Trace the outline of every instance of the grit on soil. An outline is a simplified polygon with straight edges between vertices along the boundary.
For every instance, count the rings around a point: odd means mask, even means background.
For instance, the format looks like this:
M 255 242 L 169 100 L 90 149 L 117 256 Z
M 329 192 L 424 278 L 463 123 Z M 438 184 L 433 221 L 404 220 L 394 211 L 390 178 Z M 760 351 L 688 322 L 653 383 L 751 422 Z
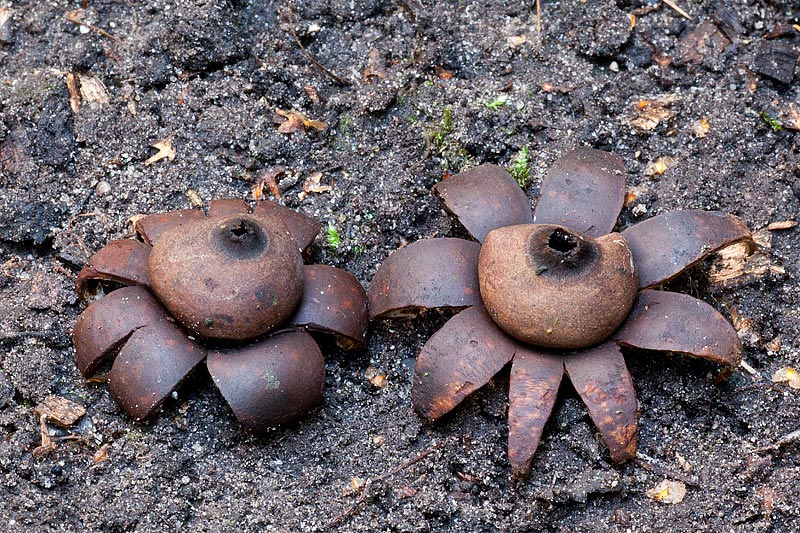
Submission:
M 800 368 L 800 229 L 767 224 L 800 219 L 800 67 L 800 10 L 793 0 L 677 0 L 691 18 L 656 0 L 541 1 L 542 25 L 538 36 L 535 1 L 335 0 L 291 3 L 250 0 L 58 1 L 0 0 L 0 502 L 0 529 L 7 531 L 376 531 L 554 531 L 800 532 L 800 391 L 770 378 L 781 368 Z M 733 319 L 743 338 L 745 363 L 726 384 L 716 385 L 713 364 L 635 352 L 626 353 L 641 408 L 638 460 L 615 468 L 577 395 L 565 385 L 526 480 L 513 481 L 506 454 L 507 371 L 436 426 L 424 425 L 410 406 L 410 377 L 417 352 L 446 316 L 373 326 L 366 351 L 353 354 L 325 346 L 327 379 L 323 402 L 300 422 L 256 439 L 244 434 L 204 370 L 193 375 L 151 420 L 135 424 L 117 407 L 103 384 L 85 382 L 74 366 L 70 330 L 82 308 L 73 289 L 75 273 L 105 243 L 131 234 L 128 218 L 227 197 L 248 198 L 278 188 L 282 202 L 336 229 L 321 232 L 312 260 L 345 268 L 367 286 L 378 265 L 395 248 L 422 238 L 466 235 L 429 191 L 445 175 L 480 162 L 509 166 L 528 146 L 531 199 L 552 162 L 575 144 L 613 151 L 627 162 L 629 196 L 619 227 L 679 208 L 717 209 L 737 215 L 771 242 L 752 271 L 727 283 L 710 282 L 708 263 L 677 282 Z M 45 451 L 34 407 L 51 394 L 79 401 L 87 413 L 72 427 L 46 426 L 56 449 Z M 669 504 L 646 494 L 664 479 L 682 482 L 687 491 L 682 503 Z M 296 111 L 323 124 L 277 124 L 276 111 Z M 387 375 L 382 388 L 364 376 L 369 366 Z M 150 146 L 159 141 L 174 148 L 174 156 Z

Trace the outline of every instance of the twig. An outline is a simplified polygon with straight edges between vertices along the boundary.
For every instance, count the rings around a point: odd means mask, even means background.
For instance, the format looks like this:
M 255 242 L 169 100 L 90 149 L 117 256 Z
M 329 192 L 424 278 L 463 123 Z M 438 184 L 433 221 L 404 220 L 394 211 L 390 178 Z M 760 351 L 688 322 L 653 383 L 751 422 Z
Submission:
M 348 86 L 353 86 L 352 82 L 339 76 L 320 63 L 303 45 L 293 26 L 294 20 L 294 14 L 292 9 L 291 2 L 287 2 L 286 7 L 288 15 L 288 22 L 287 27 L 289 32 L 292 36 L 300 49 L 307 59 L 324 73 L 339 83 Z
M 127 46 L 120 39 L 109 33 L 101 28 L 95 26 L 87 23 L 82 20 L 83 11 L 82 9 L 79 9 L 66 12 L 63 17 L 68 21 L 80 26 L 84 26 L 104 37 L 108 38 L 123 47 Z
M 656 464 L 656 460 L 640 452 L 637 452 L 636 463 L 641 467 L 649 471 L 654 472 L 660 475 L 676 479 L 690 486 L 697 487 L 699 486 L 699 480 L 694 476 L 688 476 L 676 471 Z
M 692 20 L 691 16 L 684 10 L 680 7 L 672 0 L 662 0 L 665 4 L 674 10 L 683 17 L 688 20 Z
M 540 43 L 541 41 L 541 36 L 542 28 L 541 19 L 540 0 L 536 0 L 536 5 L 537 27 L 537 39 Z
M 800 440 L 800 428 L 782 437 L 776 442 L 773 444 L 751 450 L 755 453 L 759 453 L 767 451 L 771 451 L 779 449 L 780 447 L 794 442 Z
M 446 444 L 453 439 L 447 439 L 439 443 L 433 445 L 432 447 L 413 458 L 388 471 L 373 479 L 368 479 L 362 488 L 359 497 L 350 507 L 327 523 L 322 529 L 326 530 L 339 524 L 354 514 L 361 505 L 367 500 L 370 487 L 377 483 L 385 480 L 419 462 Z

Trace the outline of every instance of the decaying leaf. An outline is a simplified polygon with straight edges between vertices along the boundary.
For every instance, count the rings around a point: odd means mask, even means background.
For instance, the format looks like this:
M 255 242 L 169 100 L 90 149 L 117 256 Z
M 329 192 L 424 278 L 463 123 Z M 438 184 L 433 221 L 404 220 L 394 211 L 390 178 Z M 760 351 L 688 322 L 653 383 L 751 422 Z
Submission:
M 630 122 L 634 127 L 641 131 L 652 131 L 660 124 L 671 119 L 675 116 L 675 112 L 670 109 L 671 105 L 675 100 L 675 94 L 664 94 L 653 100 L 647 99 L 636 102 L 635 107 L 637 117 Z
M 35 407 L 34 414 L 38 417 L 44 417 L 46 421 L 49 421 L 66 428 L 72 425 L 84 415 L 86 411 L 82 405 L 62 397 L 54 395 L 50 395 Z
M 655 501 L 667 504 L 677 504 L 682 502 L 686 493 L 686 488 L 684 483 L 677 481 L 663 480 L 657 485 L 646 492 L 646 496 Z
M 266 169 L 262 169 L 257 172 L 254 186 L 252 187 L 253 197 L 257 202 L 263 199 L 264 188 L 266 187 L 272 196 L 278 199 L 281 199 L 281 193 L 277 183 L 277 177 L 286 172 L 286 167 L 282 166 L 274 166 Z
M 360 493 L 366 485 L 366 481 L 361 478 L 356 476 L 351 479 L 349 484 L 345 488 L 342 492 L 342 496 L 346 496 Z
M 771 381 L 774 383 L 786 383 L 793 389 L 800 389 L 800 373 L 792 367 L 784 367 L 777 370 L 772 376 Z
M 92 462 L 94 466 L 106 461 L 109 459 L 108 452 L 110 448 L 110 444 L 104 444 L 97 450 L 93 456 Z
M 303 191 L 298 194 L 299 199 L 302 200 L 310 193 L 321 193 L 333 191 L 333 184 L 329 185 L 321 185 L 320 182 L 323 175 L 321 172 L 314 172 L 305 179 L 303 186 Z
M 310 119 L 300 112 L 292 110 L 286 111 L 280 109 L 276 109 L 274 119 L 276 123 L 281 124 L 278 128 L 279 132 L 288 134 L 302 132 L 310 128 L 322 131 L 327 128 L 327 124 L 324 122 Z
M 320 98 L 317 89 L 313 86 L 309 85 L 305 85 L 303 88 L 307 96 L 308 96 L 312 103 L 316 105 L 320 103 Z
M 697 120 L 692 124 L 692 129 L 695 135 L 699 138 L 705 138 L 710 131 L 711 127 L 709 121 L 705 117 Z
M 158 140 L 151 144 L 150 146 L 157 149 L 157 153 L 147 159 L 144 163 L 145 166 L 149 166 L 158 161 L 165 159 L 172 161 L 175 159 L 176 153 L 172 145 L 172 137 L 169 138 Z
M 365 373 L 365 377 L 369 380 L 371 384 L 377 388 L 382 389 L 386 388 L 388 385 L 388 381 L 385 372 L 377 368 L 371 366 L 366 369 Z
M 451 71 L 447 70 L 440 66 L 434 66 L 434 72 L 439 79 L 446 80 L 452 79 L 454 75 Z
M 706 58 L 710 59 L 722 53 L 731 43 L 729 39 L 709 20 L 703 20 L 696 28 L 687 34 L 680 40 L 678 48 L 678 57 L 676 64 L 682 65 L 687 64 L 702 64 Z

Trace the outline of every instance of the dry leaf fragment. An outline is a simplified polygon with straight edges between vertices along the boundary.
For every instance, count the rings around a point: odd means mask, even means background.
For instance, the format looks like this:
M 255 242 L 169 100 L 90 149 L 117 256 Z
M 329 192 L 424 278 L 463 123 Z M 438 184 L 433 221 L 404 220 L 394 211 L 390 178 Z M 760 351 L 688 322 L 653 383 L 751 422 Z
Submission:
M 95 466 L 109 459 L 108 452 L 110 448 L 110 444 L 103 444 L 95 453 L 93 456 L 92 462 Z
M 164 159 L 171 161 L 175 160 L 176 153 L 172 145 L 172 137 L 169 138 L 158 140 L 151 144 L 151 147 L 156 149 L 157 153 L 147 159 L 144 163 L 145 166 L 149 166 L 158 161 Z
M 382 389 L 386 388 L 388 386 L 388 382 L 387 377 L 385 372 L 381 370 L 371 366 L 366 369 L 365 373 L 365 377 L 371 382 L 371 384 L 377 388 Z
M 770 223 L 766 228 L 771 231 L 780 230 L 792 229 L 798 226 L 798 222 L 793 220 L 786 220 Z
M 359 477 L 353 477 L 347 487 L 343 490 L 342 495 L 346 496 L 359 493 L 363 489 L 366 484 L 365 480 Z
M 106 87 L 100 79 L 91 75 L 80 75 L 78 76 L 80 83 L 80 93 L 82 98 L 87 102 L 104 104 L 109 102 L 109 94 Z
M 258 202 L 263 198 L 264 187 L 266 186 L 273 197 L 280 199 L 281 195 L 276 178 L 280 175 L 287 171 L 285 166 L 275 166 L 265 169 L 259 170 L 256 175 L 256 182 L 252 189 L 254 200 Z
M 80 109 L 80 99 L 78 87 L 77 80 L 76 76 L 72 73 L 66 73 L 66 80 L 69 97 L 69 102 L 70 108 L 72 112 L 77 114 Z
M 677 504 L 683 501 L 686 493 L 686 488 L 684 483 L 677 481 L 663 480 L 657 485 L 646 492 L 646 496 L 655 501 L 667 504 Z
M 46 421 L 50 421 L 58 425 L 66 428 L 72 425 L 84 415 L 86 411 L 82 405 L 62 397 L 54 395 L 50 395 L 35 407 L 34 414 L 38 417 L 44 417 Z
M 329 192 L 333 189 L 333 185 L 321 185 L 320 183 L 322 176 L 322 172 L 314 172 L 304 181 L 303 190 L 299 195 L 300 200 L 304 199 L 307 194 L 312 193 L 320 193 Z
M 14 11 L 9 7 L 5 6 L 0 8 L 0 29 L 4 26 L 11 17 Z
M 447 70 L 440 66 L 434 66 L 434 72 L 438 78 L 446 81 L 451 79 L 455 76 L 451 71 Z
M 772 376 L 771 381 L 774 383 L 786 383 L 793 389 L 800 389 L 800 373 L 791 367 L 784 367 L 777 370 Z
M 644 175 L 646 176 L 663 175 L 667 170 L 675 165 L 675 159 L 668 157 L 659 157 L 657 160 L 648 162 L 644 171 Z
M 328 126 L 325 122 L 309 119 L 303 114 L 295 110 L 285 111 L 280 109 L 276 109 L 275 114 L 275 122 L 280 124 L 278 131 L 282 133 L 290 134 L 304 131 L 311 128 L 321 131 L 325 130 Z
M 699 138 L 703 138 L 707 136 L 711 129 L 709 121 L 704 117 L 695 121 L 692 126 L 693 131 L 695 135 Z
M 642 131 L 652 131 L 660 124 L 673 118 L 675 114 L 670 108 L 676 97 L 670 93 L 653 100 L 640 100 L 635 105 L 635 110 L 638 116 L 630 122 L 636 128 Z
M 303 89 L 307 96 L 308 96 L 312 103 L 316 105 L 320 103 L 320 98 L 318 92 L 316 88 L 310 85 L 305 85 Z
M 518 36 L 511 36 L 507 37 L 508 46 L 511 48 L 517 48 L 523 44 L 530 41 L 525 35 L 520 35 Z
M 372 78 L 377 78 L 381 80 L 387 78 L 388 74 L 383 57 L 377 48 L 371 48 L 368 55 L 368 62 L 366 67 L 363 72 L 364 79 L 368 81 Z

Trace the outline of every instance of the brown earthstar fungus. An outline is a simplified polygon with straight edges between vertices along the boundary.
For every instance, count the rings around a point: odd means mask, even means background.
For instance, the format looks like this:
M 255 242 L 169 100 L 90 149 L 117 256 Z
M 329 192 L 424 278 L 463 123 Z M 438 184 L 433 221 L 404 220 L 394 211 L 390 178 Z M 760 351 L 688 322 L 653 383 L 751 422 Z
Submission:
M 241 200 L 227 199 L 210 202 L 207 214 L 199 210 L 179 210 L 142 217 L 135 222 L 136 239 L 115 240 L 97 252 L 79 274 L 75 285 L 82 300 L 91 302 L 78 319 L 73 330 L 77 366 L 84 376 L 92 376 L 103 363 L 113 360 L 108 377 L 109 391 L 126 412 L 138 420 L 153 414 L 190 373 L 205 361 L 211 378 L 247 432 L 257 433 L 293 420 L 307 412 L 320 399 L 325 379 L 323 355 L 309 332 L 331 335 L 343 349 L 362 348 L 367 324 L 367 295 L 358 281 L 344 270 L 323 265 L 303 265 L 303 257 L 321 227 L 314 219 L 272 202 L 264 201 L 251 208 Z
M 417 315 L 426 309 L 443 308 L 459 311 L 426 342 L 417 359 L 412 390 L 413 407 L 428 422 L 438 420 L 510 363 L 508 456 L 514 475 L 527 474 L 564 375 L 571 381 L 608 447 L 613 463 L 623 463 L 637 454 L 637 395 L 619 347 L 678 353 L 715 362 L 727 373 L 739 365 L 743 350 L 734 327 L 713 307 L 688 295 L 654 289 L 721 248 L 736 242 L 753 242 L 748 229 L 737 217 L 720 213 L 692 210 L 666 212 L 617 233 L 612 232 L 624 200 L 626 169 L 620 156 L 580 147 L 564 155 L 550 169 L 541 186 L 539 200 L 531 213 L 529 200 L 506 171 L 496 166 L 477 167 L 435 184 L 434 191 L 477 242 L 443 237 L 418 241 L 391 254 L 376 272 L 369 289 L 370 319 Z

